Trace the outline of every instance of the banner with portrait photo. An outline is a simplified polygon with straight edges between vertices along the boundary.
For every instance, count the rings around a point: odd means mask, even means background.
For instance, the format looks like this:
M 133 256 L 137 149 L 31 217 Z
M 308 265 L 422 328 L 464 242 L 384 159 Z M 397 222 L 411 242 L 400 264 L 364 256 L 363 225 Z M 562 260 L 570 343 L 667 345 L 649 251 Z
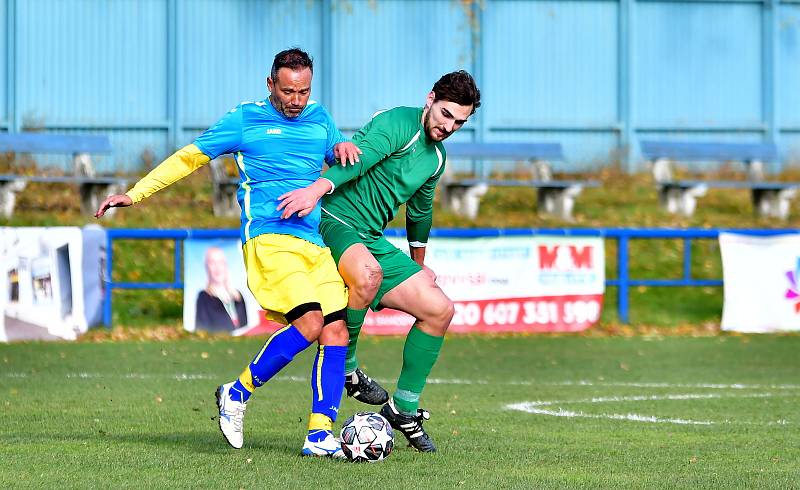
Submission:
M 463 238 L 435 238 L 428 243 L 425 264 L 437 274 L 437 283 L 455 303 L 455 314 L 449 332 L 567 332 L 584 330 L 600 320 L 605 284 L 604 241 L 599 237 L 523 236 L 518 237 Z M 364 328 L 366 334 L 401 334 L 407 332 L 414 319 L 402 312 L 385 309 L 368 313 Z M 407 252 L 408 244 L 404 238 L 389 238 L 394 245 Z
M 77 227 L 0 227 L 0 341 L 29 340 L 73 340 L 93 326 L 102 322 L 102 306 L 105 293 L 103 277 L 106 257 L 106 231 L 97 226 L 88 226 L 82 229 Z
M 225 332 L 235 335 L 254 335 L 270 333 L 282 326 L 264 318 L 264 313 L 248 289 L 241 245 L 239 239 L 186 239 L 184 245 L 184 329 L 193 332 L 199 330 L 218 333 Z

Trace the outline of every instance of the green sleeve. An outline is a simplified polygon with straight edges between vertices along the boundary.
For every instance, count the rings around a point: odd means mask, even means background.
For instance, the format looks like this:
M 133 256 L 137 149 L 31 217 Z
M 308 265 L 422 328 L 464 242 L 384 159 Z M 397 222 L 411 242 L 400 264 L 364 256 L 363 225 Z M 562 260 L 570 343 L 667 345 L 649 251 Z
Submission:
M 336 188 L 349 181 L 364 175 L 368 170 L 400 148 L 400 144 L 404 142 L 402 138 L 402 131 L 398 131 L 397 127 L 393 127 L 391 114 L 381 113 L 363 127 L 353 136 L 352 141 L 361 149 L 360 162 L 353 165 L 334 165 L 324 174 L 324 178 L 330 180 Z
M 406 228 L 408 243 L 423 246 L 427 243 L 432 225 L 433 203 L 436 186 L 444 171 L 444 164 L 442 168 L 422 185 L 406 203 Z

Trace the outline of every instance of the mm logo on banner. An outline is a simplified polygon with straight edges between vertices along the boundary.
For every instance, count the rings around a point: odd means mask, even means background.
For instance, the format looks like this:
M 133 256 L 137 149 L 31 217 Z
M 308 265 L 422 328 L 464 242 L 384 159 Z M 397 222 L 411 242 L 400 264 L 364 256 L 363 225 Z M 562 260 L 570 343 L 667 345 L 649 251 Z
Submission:
M 587 269 L 592 269 L 592 256 L 593 246 L 557 245 L 551 246 L 541 245 L 538 248 L 540 265 L 541 269 L 564 270 Z
M 594 246 L 590 245 L 585 246 L 569 245 L 538 245 L 538 254 L 540 271 L 539 278 L 540 283 L 547 285 L 562 284 L 584 284 L 591 283 L 597 280 L 597 276 L 593 269 Z

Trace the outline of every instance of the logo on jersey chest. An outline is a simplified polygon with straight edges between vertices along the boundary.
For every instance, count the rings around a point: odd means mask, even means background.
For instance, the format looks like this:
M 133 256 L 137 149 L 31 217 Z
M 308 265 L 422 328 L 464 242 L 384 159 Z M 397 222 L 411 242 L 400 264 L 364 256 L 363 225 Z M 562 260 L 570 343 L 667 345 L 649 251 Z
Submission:
M 271 128 L 266 130 L 266 134 L 271 135 L 280 135 L 282 132 L 280 128 Z

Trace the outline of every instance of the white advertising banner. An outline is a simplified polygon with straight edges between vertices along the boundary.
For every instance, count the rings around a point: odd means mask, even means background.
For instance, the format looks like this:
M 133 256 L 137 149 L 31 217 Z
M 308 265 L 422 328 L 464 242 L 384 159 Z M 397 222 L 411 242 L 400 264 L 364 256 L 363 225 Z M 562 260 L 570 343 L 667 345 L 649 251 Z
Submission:
M 85 228 L 69 227 L 30 228 L 0 227 L 0 341 L 27 340 L 37 339 L 48 340 L 63 339 L 72 340 L 102 320 L 102 305 L 105 292 L 103 278 L 106 256 L 106 232 L 100 227 L 90 226 Z
M 563 332 L 584 330 L 598 321 L 601 313 L 605 281 L 604 245 L 600 237 L 527 236 L 465 239 L 437 239 L 429 241 L 425 262 L 437 275 L 437 283 L 455 303 L 455 314 L 449 332 Z M 393 310 L 386 309 L 368 313 L 364 331 L 373 334 L 395 334 L 407 332 L 414 320 L 410 316 Z M 408 251 L 406 239 L 389 240 L 402 250 Z
M 719 238 L 722 258 L 724 282 L 724 303 L 721 329 L 730 331 L 763 333 L 800 330 L 800 245 L 800 235 L 796 234 L 765 237 L 728 233 L 721 233 Z

